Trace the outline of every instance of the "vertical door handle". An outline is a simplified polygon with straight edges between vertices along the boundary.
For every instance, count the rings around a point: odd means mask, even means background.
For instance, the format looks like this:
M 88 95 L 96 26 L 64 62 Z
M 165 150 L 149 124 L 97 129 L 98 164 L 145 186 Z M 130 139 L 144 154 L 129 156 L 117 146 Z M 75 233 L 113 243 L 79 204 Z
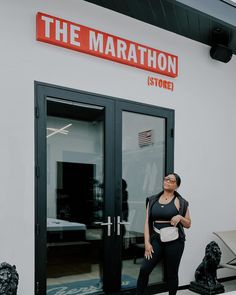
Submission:
M 119 237 L 120 233 L 120 225 L 129 225 L 130 223 L 129 222 L 121 221 L 121 220 L 120 216 L 117 216 L 117 234 Z
M 102 226 L 107 226 L 108 233 L 106 234 L 109 236 L 111 236 L 111 225 L 114 223 L 111 222 L 111 218 L 112 217 L 108 216 L 108 221 L 106 222 L 95 222 L 95 224 L 98 224 Z

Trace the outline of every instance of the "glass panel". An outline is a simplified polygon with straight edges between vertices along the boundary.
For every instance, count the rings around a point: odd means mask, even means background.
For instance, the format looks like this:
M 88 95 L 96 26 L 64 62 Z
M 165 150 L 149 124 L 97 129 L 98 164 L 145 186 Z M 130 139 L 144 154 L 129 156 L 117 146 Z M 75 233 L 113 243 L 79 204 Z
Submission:
M 136 285 L 136 281 L 144 254 L 144 229 L 145 215 L 146 211 L 145 206 L 146 197 L 156 194 L 162 190 L 162 182 L 165 171 L 165 119 L 156 117 L 128 112 L 123 112 L 122 117 L 122 201 L 123 220 L 128 222 L 123 231 L 122 264 L 122 277 L 127 277 L 127 280 L 133 280 L 133 284 Z M 150 276 L 149 283 L 157 283 L 163 281 L 163 271 L 162 264 L 159 264 L 153 271 Z
M 104 202 L 103 195 L 104 161 L 104 110 L 97 107 L 93 108 L 82 105 L 60 103 L 54 100 L 48 100 L 47 105 L 47 294 L 91 294 L 102 289 L 101 279 L 102 235 L 102 226 L 96 223 L 103 221 L 103 206 Z

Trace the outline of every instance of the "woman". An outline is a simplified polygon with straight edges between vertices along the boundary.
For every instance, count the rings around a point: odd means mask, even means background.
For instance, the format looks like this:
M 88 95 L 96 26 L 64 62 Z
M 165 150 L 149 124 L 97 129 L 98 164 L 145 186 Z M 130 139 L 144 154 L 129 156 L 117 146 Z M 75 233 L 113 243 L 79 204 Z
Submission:
M 185 240 L 184 228 L 189 228 L 191 225 L 190 212 L 189 214 L 188 202 L 175 190 L 181 185 L 181 179 L 178 174 L 172 173 L 164 178 L 163 187 L 163 191 L 157 195 L 147 198 L 146 205 L 147 206 L 146 213 L 146 217 L 144 231 L 145 251 L 143 263 L 142 263 L 137 283 L 137 295 L 144 294 L 146 288 L 148 284 L 149 276 L 153 269 L 163 257 L 166 269 L 166 278 L 168 287 L 169 295 L 175 295 L 178 288 L 178 271 L 180 262 L 184 248 Z M 170 227 L 170 226 L 178 228 L 179 237 L 177 239 L 167 242 L 162 242 L 159 233 L 161 228 Z

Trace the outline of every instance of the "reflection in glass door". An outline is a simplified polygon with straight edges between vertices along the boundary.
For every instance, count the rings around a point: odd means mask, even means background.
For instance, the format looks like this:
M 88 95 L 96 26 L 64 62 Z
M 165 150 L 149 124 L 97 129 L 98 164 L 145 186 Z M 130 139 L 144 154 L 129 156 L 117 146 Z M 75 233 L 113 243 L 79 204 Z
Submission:
M 166 131 L 164 118 L 123 111 L 122 114 L 122 212 L 124 224 L 123 226 L 122 259 L 122 277 L 126 276 L 137 279 L 137 277 L 144 254 L 144 238 L 145 206 L 146 198 L 161 191 L 163 177 L 165 173 L 165 160 L 166 154 L 165 137 Z M 163 281 L 163 271 L 161 263 L 155 268 L 150 276 L 149 283 L 159 283 Z
M 103 220 L 104 204 L 103 190 L 104 174 L 104 109 L 100 107 L 93 107 L 81 104 L 67 104 L 48 98 L 47 103 L 47 207 L 47 294 L 90 294 L 102 290 L 102 264 L 103 236 L 101 224 Z

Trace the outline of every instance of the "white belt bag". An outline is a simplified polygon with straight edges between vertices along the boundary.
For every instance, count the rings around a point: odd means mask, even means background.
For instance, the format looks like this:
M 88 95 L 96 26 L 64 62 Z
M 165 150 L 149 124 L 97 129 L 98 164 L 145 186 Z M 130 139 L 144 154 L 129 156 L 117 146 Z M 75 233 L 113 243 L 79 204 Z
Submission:
M 179 235 L 179 231 L 177 227 L 173 227 L 175 226 L 161 228 L 160 230 L 155 227 L 153 223 L 153 227 L 154 231 L 160 235 L 160 240 L 163 242 L 167 242 L 172 241 L 178 239 Z

